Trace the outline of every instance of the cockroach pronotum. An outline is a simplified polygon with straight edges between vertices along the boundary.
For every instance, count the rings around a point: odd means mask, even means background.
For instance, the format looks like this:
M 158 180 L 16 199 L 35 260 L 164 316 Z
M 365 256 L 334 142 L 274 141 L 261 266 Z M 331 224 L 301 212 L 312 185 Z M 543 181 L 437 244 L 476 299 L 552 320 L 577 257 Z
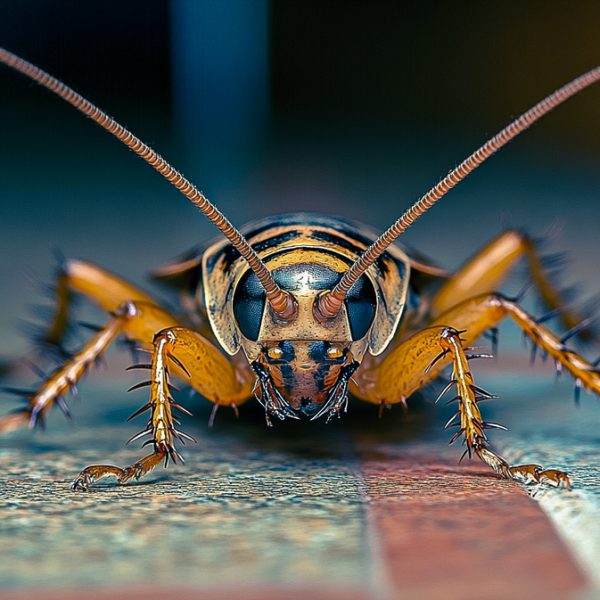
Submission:
M 480 164 L 549 111 L 600 79 L 600 67 L 594 68 L 549 95 L 486 142 L 404 212 L 392 226 L 379 236 L 362 224 L 322 215 L 297 213 L 257 220 L 239 230 L 189 181 L 147 145 L 90 102 L 45 71 L 1 48 L 0 61 L 49 89 L 122 141 L 185 195 L 224 234 L 220 239 L 152 273 L 180 291 L 182 300 L 179 314 L 171 314 L 149 295 L 102 268 L 81 260 L 63 259 L 56 285 L 56 309 L 45 335 L 45 342 L 59 346 L 64 338 L 72 295 L 82 295 L 106 311 L 109 317 L 80 350 L 66 359 L 36 390 L 26 395 L 26 407 L 0 419 L 0 431 L 40 424 L 54 404 L 69 412 L 63 396 L 75 387 L 85 372 L 120 335 L 149 352 L 150 362 L 133 366 L 150 370 L 148 402 L 131 416 L 150 411 L 146 427 L 129 441 L 147 437 L 153 452 L 126 468 L 96 464 L 83 469 L 71 486 L 75 490 L 85 490 L 102 476 L 115 476 L 120 485 L 139 478 L 161 463 L 182 461 L 174 441 L 192 439 L 179 429 L 173 411 L 189 414 L 172 396 L 170 378 L 181 380 L 215 405 L 236 408 L 253 396 L 263 406 L 268 426 L 275 419 L 330 419 L 347 410 L 349 396 L 383 407 L 406 403 L 408 398 L 451 367 L 451 376 L 440 397 L 453 390 L 457 411 L 446 427 L 457 427 L 451 441 L 463 438 L 464 456 L 476 455 L 502 477 L 563 487 L 571 486 L 567 473 L 530 464 L 512 466 L 490 448 L 486 431 L 502 426 L 484 420 L 478 403 L 494 396 L 475 384 L 468 360 L 481 355 L 471 345 L 509 316 L 540 350 L 574 378 L 576 388 L 600 394 L 600 370 L 566 344 L 573 336 L 594 337 L 589 322 L 567 305 L 551 281 L 534 240 L 519 230 L 506 230 L 457 270 L 450 273 L 396 245 L 397 237 Z M 558 317 L 565 332 L 559 336 L 550 331 L 541 319 L 534 318 L 515 301 L 496 291 L 517 261 L 525 256 L 531 279 L 549 312 Z

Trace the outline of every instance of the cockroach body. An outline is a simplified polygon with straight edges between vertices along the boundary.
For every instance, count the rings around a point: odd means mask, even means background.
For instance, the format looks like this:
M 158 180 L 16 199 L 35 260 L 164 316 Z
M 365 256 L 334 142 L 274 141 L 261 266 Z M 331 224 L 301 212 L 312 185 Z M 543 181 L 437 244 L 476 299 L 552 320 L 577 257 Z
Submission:
M 330 419 L 346 411 L 349 395 L 382 407 L 405 403 L 412 394 L 437 378 L 449 366 L 453 374 L 440 396 L 454 388 L 457 411 L 447 425 L 457 429 L 451 441 L 463 438 L 464 456 L 475 454 L 501 476 L 522 481 L 570 487 L 566 473 L 536 465 L 511 465 L 490 449 L 486 430 L 503 426 L 484 421 L 478 403 L 493 396 L 475 384 L 468 360 L 483 356 L 472 349 L 472 344 L 506 317 L 513 319 L 536 346 L 553 359 L 558 369 L 571 373 L 578 389 L 600 394 L 600 371 L 565 344 L 572 336 L 594 337 L 590 323 L 564 302 L 559 291 L 552 284 L 535 242 L 520 230 L 506 230 L 455 272 L 449 272 L 396 244 L 397 237 L 482 162 L 555 106 L 600 79 L 599 66 L 552 93 L 484 144 L 414 204 L 381 236 L 366 226 L 335 217 L 305 213 L 272 217 L 249 224 L 239 232 L 193 185 L 148 146 L 84 98 L 48 74 L 6 50 L 0 49 L 0 61 L 46 86 L 118 138 L 164 176 L 219 228 L 225 237 L 153 272 L 155 278 L 180 290 L 182 302 L 181 314 L 170 314 L 155 299 L 110 272 L 85 261 L 64 260 L 56 285 L 57 308 L 44 340 L 59 346 L 65 335 L 72 294 L 84 295 L 111 315 L 83 347 L 26 397 L 27 408 L 0 419 L 0 431 L 40 423 L 54 404 L 69 412 L 63 397 L 116 338 L 123 336 L 151 354 L 151 362 L 131 367 L 149 369 L 151 379 L 133 387 L 149 386 L 150 400 L 134 416 L 149 410 L 147 426 L 129 441 L 147 436 L 153 452 L 127 468 L 95 464 L 83 470 L 73 483 L 73 489 L 86 489 L 101 476 L 115 476 L 120 484 L 140 477 L 162 462 L 181 460 L 174 441 L 192 438 L 176 428 L 175 410 L 190 414 L 172 398 L 170 378 L 182 380 L 215 405 L 236 408 L 253 395 L 264 408 L 268 425 L 274 419 Z M 566 331 L 561 338 L 511 300 L 496 291 L 519 258 L 526 257 L 532 281 L 549 311 L 558 317 Z
M 245 226 L 243 233 L 270 271 L 279 287 L 293 296 L 297 304 L 297 317 L 290 322 L 280 319 L 274 311 L 269 310 L 264 292 L 256 276 L 228 243 L 218 242 L 207 249 L 202 258 L 202 301 L 199 308 L 205 310 L 210 326 L 221 346 L 228 353 L 235 356 L 241 347 L 257 377 L 256 396 L 269 414 L 282 419 L 287 417 L 316 419 L 324 415 L 330 418 L 346 406 L 350 378 L 368 351 L 372 356 L 381 354 L 397 330 L 408 292 L 410 265 L 408 257 L 397 247 L 386 253 L 360 277 L 347 296 L 335 319 L 319 320 L 312 312 L 319 294 L 334 287 L 348 268 L 377 237 L 367 227 L 324 215 L 299 213 L 273 217 Z

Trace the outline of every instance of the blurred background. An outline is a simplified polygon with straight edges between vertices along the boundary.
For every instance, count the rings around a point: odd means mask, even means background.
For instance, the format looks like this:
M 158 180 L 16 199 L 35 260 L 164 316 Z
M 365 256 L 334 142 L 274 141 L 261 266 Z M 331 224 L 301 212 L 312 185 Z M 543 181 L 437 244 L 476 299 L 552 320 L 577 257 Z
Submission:
M 277 212 L 315 210 L 361 220 L 381 229 L 484 140 L 545 95 L 598 62 L 600 7 L 596 2 L 415 3 L 305 2 L 226 0 L 79 3 L 67 0 L 19 0 L 0 3 L 0 42 L 73 86 L 148 142 L 193 180 L 237 224 Z M 141 283 L 147 269 L 216 234 L 212 226 L 151 169 L 63 102 L 5 68 L 0 70 L 1 165 L 0 268 L 5 308 L 0 314 L 0 327 L 18 350 L 27 347 L 14 325 L 36 293 L 25 273 L 46 281 L 51 275 L 53 247 L 67 255 L 91 259 Z M 482 167 L 402 238 L 447 266 L 454 267 L 506 225 L 524 226 L 539 236 L 550 228 L 562 230 L 552 247 L 569 250 L 572 260 L 566 275 L 590 293 L 598 292 L 598 225 L 600 221 L 600 119 L 597 90 L 590 90 L 569 102 Z

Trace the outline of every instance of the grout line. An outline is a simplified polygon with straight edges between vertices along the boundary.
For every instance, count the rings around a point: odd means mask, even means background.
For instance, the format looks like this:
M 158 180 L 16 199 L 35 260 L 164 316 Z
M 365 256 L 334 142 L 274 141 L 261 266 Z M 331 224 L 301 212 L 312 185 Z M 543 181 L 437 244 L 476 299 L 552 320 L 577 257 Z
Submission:
M 360 465 L 360 460 L 356 460 L 356 466 L 357 489 L 362 502 L 364 517 L 365 542 L 367 553 L 368 589 L 373 600 L 390 600 L 394 598 L 394 587 L 389 575 L 381 542 L 381 536 L 372 511 L 368 491 L 368 485 L 364 478 Z

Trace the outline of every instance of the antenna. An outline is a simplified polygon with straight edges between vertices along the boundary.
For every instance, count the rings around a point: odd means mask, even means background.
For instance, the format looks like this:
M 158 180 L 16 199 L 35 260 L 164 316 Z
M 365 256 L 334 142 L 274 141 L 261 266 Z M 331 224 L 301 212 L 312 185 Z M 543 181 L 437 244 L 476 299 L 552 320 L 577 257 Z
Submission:
M 512 122 L 474 152 L 416 202 L 360 256 L 331 291 L 322 293 L 315 305 L 314 310 L 316 317 L 322 320 L 332 319 L 337 315 L 349 290 L 359 278 L 396 239 L 450 190 L 493 154 L 551 110 L 575 94 L 600 80 L 600 65 L 563 86 L 537 104 Z
M 173 185 L 197 207 L 225 236 L 240 253 L 257 276 L 266 293 L 270 305 L 280 318 L 284 320 L 292 319 L 296 312 L 296 303 L 292 296 L 277 285 L 271 273 L 254 250 L 243 236 L 219 210 L 187 179 L 156 152 L 125 128 L 89 101 L 60 81 L 31 63 L 0 47 L 0 61 L 8 66 L 25 75 L 59 96 L 113 135 L 136 153 Z

